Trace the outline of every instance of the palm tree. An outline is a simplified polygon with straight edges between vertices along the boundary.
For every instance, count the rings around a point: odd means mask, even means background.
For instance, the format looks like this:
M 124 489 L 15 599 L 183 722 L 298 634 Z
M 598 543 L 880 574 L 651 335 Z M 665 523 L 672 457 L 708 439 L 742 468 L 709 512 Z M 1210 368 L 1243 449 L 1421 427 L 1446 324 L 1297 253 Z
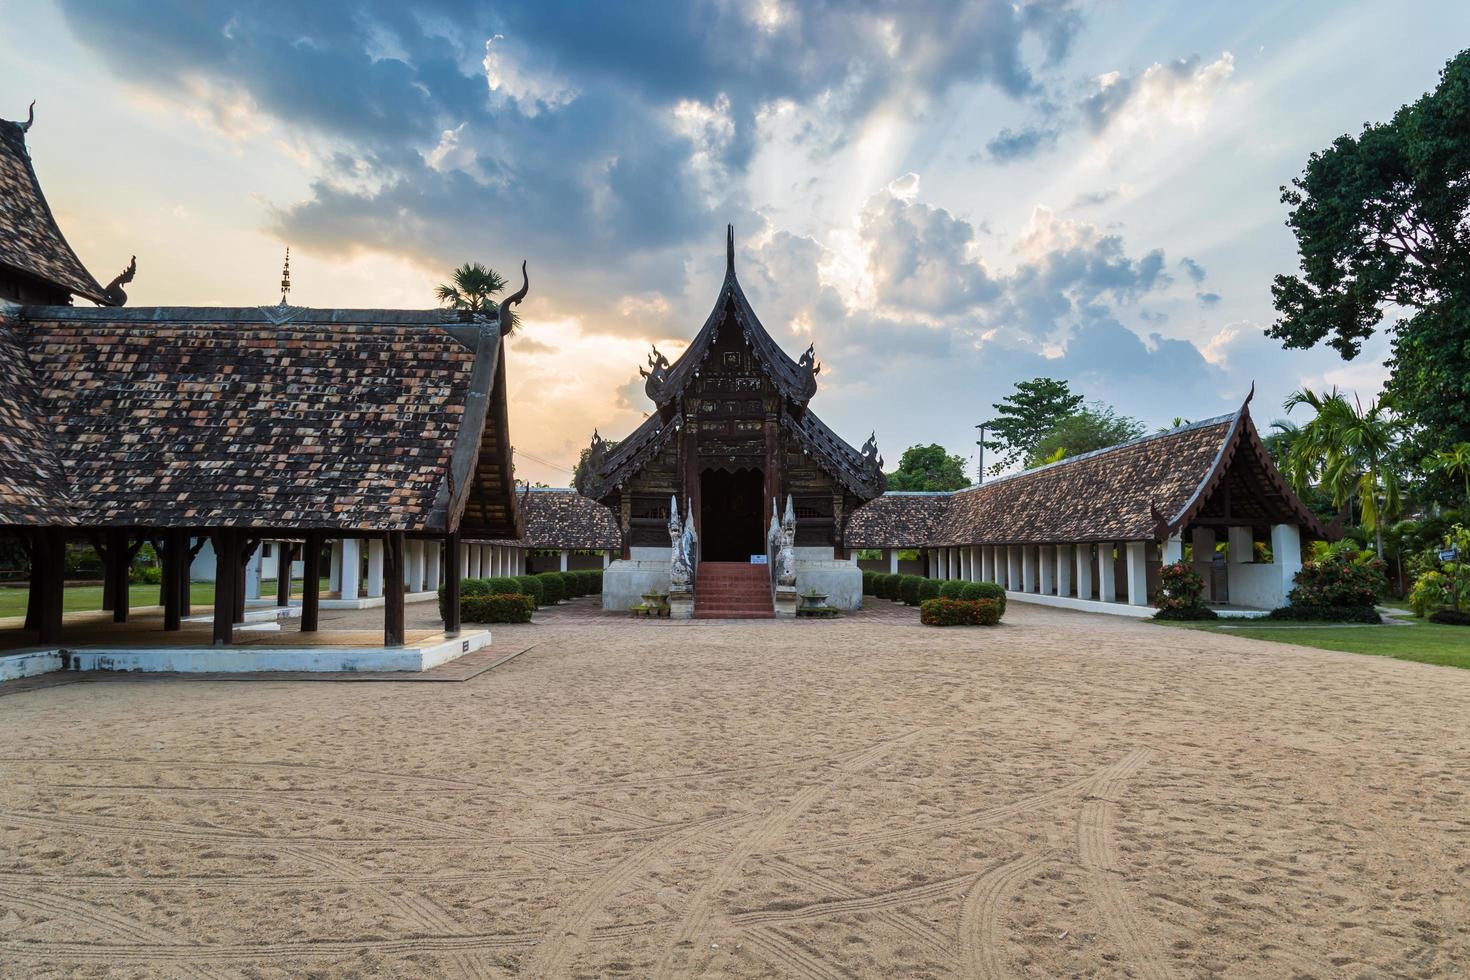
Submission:
M 442 284 L 437 287 L 436 294 L 441 303 L 448 308 L 486 315 L 499 310 L 500 304 L 492 297 L 506 288 L 507 282 L 498 272 L 480 263 L 463 264 L 452 272 L 453 284 Z M 503 331 L 507 336 L 514 331 L 519 324 L 518 315 L 513 307 L 510 311 L 509 322 Z
M 1466 511 L 1470 514 L 1470 442 L 1461 442 L 1453 445 L 1447 450 L 1434 453 L 1425 462 L 1426 469 L 1436 472 L 1442 472 L 1451 477 L 1459 476 L 1464 482 L 1464 500 Z
M 1288 419 L 1276 419 L 1270 425 L 1270 432 L 1262 436 L 1262 441 L 1278 468 L 1285 469 L 1290 450 L 1300 434 L 1300 426 Z
M 1365 411 L 1360 401 L 1351 402 L 1335 388 L 1322 395 L 1307 387 L 1287 397 L 1284 407 L 1288 414 L 1299 404 L 1313 408 L 1317 416 L 1299 428 L 1288 450 L 1286 473 L 1299 492 L 1315 482 L 1331 495 L 1335 506 L 1341 507 L 1355 500 L 1359 508 L 1363 527 L 1375 535 L 1376 552 L 1381 559 L 1384 555 L 1382 523 L 1393 518 L 1401 508 L 1399 478 L 1387 463 L 1401 427 L 1386 398 L 1371 402 Z

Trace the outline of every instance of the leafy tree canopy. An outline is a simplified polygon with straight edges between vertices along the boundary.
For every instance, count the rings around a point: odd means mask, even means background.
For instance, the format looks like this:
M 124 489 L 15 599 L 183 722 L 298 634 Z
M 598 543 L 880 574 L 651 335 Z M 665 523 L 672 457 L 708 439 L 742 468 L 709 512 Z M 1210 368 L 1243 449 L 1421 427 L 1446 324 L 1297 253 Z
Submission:
M 1279 318 L 1267 332 L 1287 347 L 1309 348 L 1325 341 L 1347 359 L 1357 356 L 1390 307 L 1409 312 L 1392 327 L 1393 346 L 1387 390 L 1396 409 L 1413 424 L 1414 451 L 1421 457 L 1470 438 L 1470 309 L 1470 50 L 1449 61 L 1435 90 L 1399 110 L 1389 122 L 1367 125 L 1358 136 L 1343 135 L 1325 150 L 1312 154 L 1302 175 L 1282 190 L 1282 201 L 1292 208 L 1287 222 L 1298 239 L 1300 274 L 1277 276 L 1272 291 Z M 1452 493 L 1453 484 L 1445 480 L 1442 489 Z
M 993 405 L 996 415 L 987 425 L 985 448 L 999 453 L 999 458 L 990 468 L 991 472 L 999 472 L 1030 456 L 1040 439 L 1066 418 L 1082 407 L 1084 400 L 1082 396 L 1073 392 L 1066 382 L 1043 377 L 1017 383 L 1014 392 Z
M 591 449 L 590 445 L 581 450 L 573 472 L 572 487 L 579 487 L 583 486 L 583 476 Z M 608 439 L 603 441 L 607 452 L 611 453 L 621 441 Z
M 942 491 L 962 489 L 971 483 L 965 473 L 965 461 L 962 457 L 948 454 L 938 443 L 925 446 L 912 446 L 903 453 L 897 470 L 887 475 L 889 490 L 910 491 Z
M 1117 413 L 1112 407 L 1100 402 L 1095 402 L 1060 420 L 1033 445 L 1026 457 L 1026 465 L 1028 469 L 1036 466 L 1115 445 L 1141 436 L 1145 430 L 1143 424 L 1137 420 Z
M 499 309 L 499 304 L 493 297 L 506 288 L 507 281 L 495 270 L 477 262 L 464 264 L 452 271 L 452 283 L 439 285 L 436 289 L 436 296 L 443 305 L 449 308 L 477 313 L 488 314 Z M 503 332 L 509 336 L 519 324 L 519 316 L 513 307 L 510 311 L 510 323 Z

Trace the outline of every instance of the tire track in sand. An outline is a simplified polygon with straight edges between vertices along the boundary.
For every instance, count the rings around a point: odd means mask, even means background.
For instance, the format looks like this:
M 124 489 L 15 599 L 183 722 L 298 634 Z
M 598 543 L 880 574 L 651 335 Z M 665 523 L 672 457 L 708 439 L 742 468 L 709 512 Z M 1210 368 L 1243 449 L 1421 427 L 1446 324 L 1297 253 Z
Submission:
M 959 958 L 965 976 L 995 980 L 1009 975 L 1005 964 L 1003 928 L 1005 919 L 1005 904 L 1012 886 L 1030 876 L 1045 861 L 1047 854 L 1043 852 L 1019 857 L 994 867 L 981 874 L 969 890 L 961 907 L 958 935 Z
M 696 822 L 658 838 L 628 856 L 592 882 L 570 902 L 562 904 L 559 918 L 548 927 L 545 939 L 537 947 L 534 954 L 520 971 L 527 975 L 538 978 L 566 976 L 593 934 L 593 920 L 621 890 L 647 871 L 659 859 L 673 849 L 708 832 L 750 820 L 748 815 L 741 814 L 709 821 Z
M 122 914 L 83 901 L 62 897 L 13 892 L 4 888 L 0 893 L 0 901 L 49 916 L 65 917 L 120 938 L 141 941 L 138 946 L 124 946 L 124 949 L 146 950 L 156 943 L 176 941 L 170 935 Z M 229 975 L 202 964 L 183 964 L 183 973 L 206 980 L 216 980 Z M 39 944 L 44 950 L 53 944 Z
M 744 935 L 744 944 L 756 949 L 769 963 L 782 969 L 784 975 L 804 978 L 808 980 L 844 980 L 848 975 L 829 966 L 812 955 L 799 944 L 774 929 L 754 929 Z
M 1121 859 L 1113 833 L 1119 798 L 1127 780 L 1142 767 L 1148 757 L 1147 751 L 1133 753 L 1124 763 L 1117 764 L 1083 802 L 1078 819 L 1078 863 L 1086 872 L 1087 889 L 1102 915 L 1110 936 L 1118 946 L 1126 961 L 1136 968 L 1140 975 L 1151 980 L 1163 980 L 1173 976 L 1172 966 L 1128 893 L 1122 880 Z
M 917 729 L 874 744 L 853 754 L 839 764 L 837 773 L 825 782 L 805 787 L 798 791 L 788 804 L 772 811 L 759 821 L 752 831 L 737 841 L 725 857 L 694 893 L 682 919 L 667 943 L 655 973 L 658 980 L 670 980 L 692 972 L 682 962 L 682 952 L 692 947 L 695 939 L 706 929 L 713 914 L 714 899 L 737 881 L 741 868 L 751 856 L 774 845 L 800 816 L 842 779 L 874 762 L 903 742 L 918 735 Z
M 938 954 L 947 955 L 951 948 L 951 940 L 923 919 L 897 906 L 866 910 L 876 919 L 901 932 Z M 777 858 L 767 863 L 766 869 L 840 899 L 865 899 L 865 894 L 841 881 L 807 869 L 783 859 Z

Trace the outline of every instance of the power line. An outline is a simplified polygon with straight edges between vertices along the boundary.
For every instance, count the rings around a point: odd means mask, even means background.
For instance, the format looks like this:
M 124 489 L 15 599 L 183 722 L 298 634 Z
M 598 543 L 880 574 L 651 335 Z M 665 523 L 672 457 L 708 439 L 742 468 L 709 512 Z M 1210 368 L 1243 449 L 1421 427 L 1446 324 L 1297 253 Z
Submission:
M 513 448 L 513 452 L 523 456 L 530 460 L 534 461 L 561 471 L 574 476 L 574 470 L 563 465 L 559 464 L 543 459 L 523 450 Z

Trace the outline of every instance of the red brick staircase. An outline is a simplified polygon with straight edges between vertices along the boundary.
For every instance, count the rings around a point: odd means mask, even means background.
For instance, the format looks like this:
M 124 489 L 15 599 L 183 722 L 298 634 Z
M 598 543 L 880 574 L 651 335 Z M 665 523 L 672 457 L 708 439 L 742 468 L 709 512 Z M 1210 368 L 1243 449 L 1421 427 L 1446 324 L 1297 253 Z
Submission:
M 753 619 L 774 618 L 771 595 L 770 574 L 768 566 L 736 562 L 714 562 L 704 561 L 699 564 L 696 577 L 694 617 L 698 619 Z

